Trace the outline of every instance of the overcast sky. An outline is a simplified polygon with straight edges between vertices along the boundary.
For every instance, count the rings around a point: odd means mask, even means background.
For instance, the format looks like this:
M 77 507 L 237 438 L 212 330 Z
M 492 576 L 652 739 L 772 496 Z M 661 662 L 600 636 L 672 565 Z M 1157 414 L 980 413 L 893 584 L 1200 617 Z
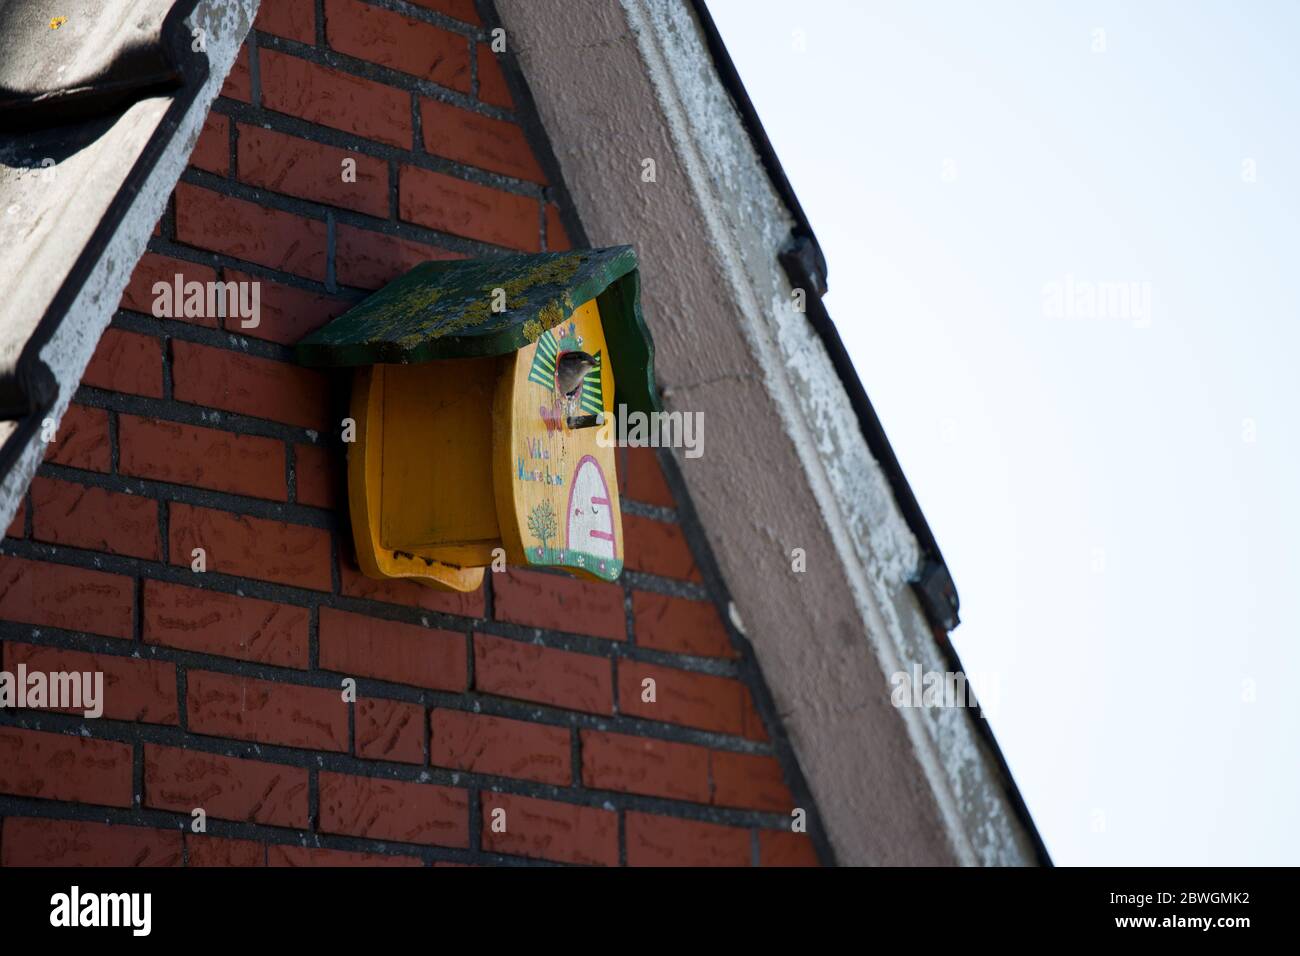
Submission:
M 971 673 L 997 675 L 1000 697 L 992 725 L 1047 846 L 1058 864 L 1300 864 L 1300 625 L 1295 607 L 1300 586 L 1300 200 L 1294 171 L 1300 170 L 1300 4 L 1281 2 L 940 2 L 936 0 L 707 0 L 726 43 L 829 261 L 829 307 L 953 573 L 963 604 L 955 645 Z

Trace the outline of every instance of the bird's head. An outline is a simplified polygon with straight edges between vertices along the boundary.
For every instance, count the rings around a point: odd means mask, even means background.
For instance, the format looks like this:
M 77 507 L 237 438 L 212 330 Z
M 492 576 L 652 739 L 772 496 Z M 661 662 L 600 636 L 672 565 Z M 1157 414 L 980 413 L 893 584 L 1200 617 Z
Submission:
M 599 366 L 598 359 L 583 351 L 574 350 L 561 353 L 556 360 L 556 387 L 559 392 L 567 396 L 573 396 L 581 386 L 585 376 Z
M 570 380 L 583 377 L 592 370 L 599 366 L 598 359 L 585 351 L 575 350 L 565 352 L 557 359 L 557 368 L 563 377 Z

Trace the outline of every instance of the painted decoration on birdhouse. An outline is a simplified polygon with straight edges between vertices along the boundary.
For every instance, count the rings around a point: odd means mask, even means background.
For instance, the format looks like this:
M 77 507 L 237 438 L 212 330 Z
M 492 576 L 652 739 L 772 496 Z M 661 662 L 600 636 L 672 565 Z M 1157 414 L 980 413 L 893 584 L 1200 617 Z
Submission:
M 631 247 L 422 263 L 297 344 L 297 358 L 309 366 L 354 368 L 351 412 L 357 438 L 348 446 L 348 502 L 358 564 L 369 578 L 411 578 L 438 589 L 466 591 L 481 587 L 484 570 L 503 553 L 509 564 L 564 569 L 580 576 L 613 581 L 623 568 L 623 545 L 613 442 L 604 447 L 615 411 L 652 412 L 659 408 L 654 388 L 653 345 L 640 311 L 637 260 Z
M 568 503 L 569 524 L 566 539 L 570 551 L 589 551 L 596 559 L 616 558 L 616 537 L 613 519 L 616 515 L 615 504 L 604 471 L 596 459 L 588 455 L 580 461 L 571 486 Z
M 495 452 L 494 472 L 502 537 L 509 561 L 540 567 L 560 567 L 579 575 L 613 581 L 622 570 L 623 547 L 613 445 L 602 447 L 598 439 L 605 419 L 613 414 L 614 372 L 602 358 L 607 351 L 598 305 L 592 300 L 575 309 L 569 321 L 542 334 L 537 342 L 516 352 L 513 368 L 501 377 L 497 392 L 494 431 L 500 437 Z M 566 383 L 562 370 L 574 364 L 566 356 L 590 357 L 597 363 Z

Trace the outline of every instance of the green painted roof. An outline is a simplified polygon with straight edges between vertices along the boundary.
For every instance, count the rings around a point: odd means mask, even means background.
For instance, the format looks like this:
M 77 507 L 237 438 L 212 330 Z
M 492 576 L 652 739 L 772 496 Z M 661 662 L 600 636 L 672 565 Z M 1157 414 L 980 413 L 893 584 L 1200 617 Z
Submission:
M 630 245 L 609 248 L 422 263 L 304 339 L 296 346 L 295 355 L 300 364 L 321 367 L 344 367 L 380 364 L 409 364 L 441 359 L 507 354 L 537 340 L 543 332 L 567 320 L 576 308 L 596 298 L 611 358 L 618 394 L 615 401 L 637 412 L 658 409 L 653 370 L 653 342 L 641 315 L 636 254 Z M 493 312 L 493 302 L 500 299 L 503 291 L 505 311 Z

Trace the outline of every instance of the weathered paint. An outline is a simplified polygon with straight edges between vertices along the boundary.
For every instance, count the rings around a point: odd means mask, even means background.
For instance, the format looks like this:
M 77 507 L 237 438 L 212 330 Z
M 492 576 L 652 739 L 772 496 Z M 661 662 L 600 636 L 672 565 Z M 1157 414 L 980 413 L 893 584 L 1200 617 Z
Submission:
M 205 31 L 209 74 L 136 197 L 123 216 L 66 315 L 39 354 L 55 377 L 58 392 L 48 417 L 57 425 L 63 416 L 102 335 L 106 329 L 148 241 L 193 150 L 211 106 L 235 60 L 255 16 L 260 0 L 200 0 L 187 23 Z M 8 527 L 47 449 L 37 427 L 0 484 L 0 527 Z M 132 106 L 131 111 L 147 112 L 156 101 L 147 99 Z M 4 423 L 3 438 L 14 430 L 14 423 Z

